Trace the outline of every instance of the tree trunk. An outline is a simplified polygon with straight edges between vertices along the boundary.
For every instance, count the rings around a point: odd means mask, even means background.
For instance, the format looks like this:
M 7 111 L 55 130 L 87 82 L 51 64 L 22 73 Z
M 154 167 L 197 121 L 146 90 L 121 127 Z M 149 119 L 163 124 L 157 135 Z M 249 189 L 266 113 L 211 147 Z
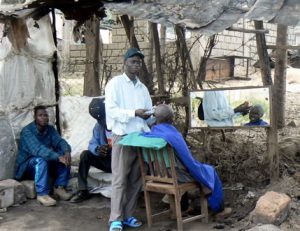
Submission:
M 206 47 L 204 51 L 204 54 L 202 58 L 201 59 L 197 76 L 196 80 L 201 90 L 202 88 L 203 90 L 202 83 L 204 80 L 205 82 L 206 72 L 206 65 L 207 61 L 209 58 L 212 52 L 212 50 L 216 43 L 215 41 L 216 39 L 216 35 L 211 35 L 213 36 L 209 37 Z
M 177 42 L 176 40 L 177 45 L 177 49 L 179 54 L 180 54 L 181 64 L 182 84 L 183 86 L 182 91 L 182 95 L 185 97 L 189 96 L 188 95 L 188 73 L 186 51 L 184 44 L 185 46 L 185 36 L 183 28 L 179 27 L 180 26 L 175 26 L 175 30 L 177 37 Z M 182 131 L 183 137 L 186 137 L 188 132 L 189 122 L 189 108 L 187 104 L 185 107 L 185 125 L 183 133 Z
M 99 20 L 94 14 L 92 17 L 85 22 L 85 32 L 86 54 L 86 64 L 84 76 L 84 88 L 83 95 L 86 96 L 99 96 L 100 94 L 99 77 L 99 49 L 100 45 L 99 44 L 100 42 L 99 38 L 100 30 Z
M 264 86 L 268 85 L 272 85 L 271 71 L 270 67 L 270 63 L 269 56 L 267 51 L 265 35 L 264 33 L 256 33 L 256 37 L 257 51 L 259 57 L 262 80 Z M 264 29 L 263 26 L 263 22 L 261 21 L 254 21 L 255 28 L 256 30 L 260 30 Z
M 160 32 L 160 44 L 161 56 L 164 60 L 166 45 L 166 27 L 161 25 Z
M 149 55 L 150 56 L 146 57 L 148 70 L 151 76 L 153 76 L 153 62 L 154 50 L 154 46 L 152 30 L 151 27 L 152 29 L 152 22 L 148 22 L 148 25 L 150 29 L 149 30 L 148 37 L 150 38 L 148 39 L 149 45 Z
M 140 49 L 138 43 L 138 42 L 135 36 L 133 28 L 133 21 L 130 20 L 128 16 L 129 15 L 124 15 L 120 17 L 123 25 L 128 39 L 132 48 L 133 47 Z M 152 94 L 154 93 L 153 87 L 154 88 L 153 80 L 153 76 L 151 76 L 146 67 L 144 59 L 142 61 L 142 72 L 140 76 L 139 76 L 141 81 L 146 85 L 151 95 Z
M 154 44 L 155 56 L 155 61 L 157 77 L 159 94 L 162 95 L 165 93 L 165 89 L 164 82 L 161 65 L 162 61 L 161 59 L 160 46 L 159 37 L 156 23 L 152 23 L 152 32 Z
M 182 52 L 183 57 L 181 57 L 187 65 L 184 67 L 187 68 L 187 73 L 189 72 L 191 79 L 191 83 L 192 89 L 197 89 L 196 76 L 195 78 L 192 62 L 189 50 L 187 45 L 186 42 L 184 29 L 183 29 L 179 27 L 177 30 L 176 34 L 179 40 L 181 48 L 183 53 Z M 188 76 L 187 78 L 187 86 L 188 84 Z M 189 70 L 188 68 L 189 66 Z
M 54 52 L 52 62 L 52 67 L 55 80 L 55 96 L 56 102 L 58 102 L 60 97 L 60 91 L 59 79 L 58 68 L 58 64 L 57 60 L 58 60 L 57 52 Z M 55 115 L 56 119 L 55 124 L 56 122 L 56 128 L 59 134 L 61 135 L 61 131 L 59 109 L 59 104 L 57 103 L 55 107 Z M 54 9 L 52 9 L 51 14 L 52 14 L 53 24 L 53 37 L 56 48 L 57 46 L 57 38 L 56 29 L 55 24 L 56 26 L 56 20 L 55 13 Z

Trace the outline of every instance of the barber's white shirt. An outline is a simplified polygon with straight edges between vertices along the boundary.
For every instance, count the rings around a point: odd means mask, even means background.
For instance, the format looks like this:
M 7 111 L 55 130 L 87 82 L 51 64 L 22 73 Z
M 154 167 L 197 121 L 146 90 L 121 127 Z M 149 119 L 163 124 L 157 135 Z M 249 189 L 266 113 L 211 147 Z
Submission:
M 111 79 L 107 84 L 105 88 L 105 98 L 106 118 L 107 128 L 117 135 L 124 135 L 132 132 L 143 131 L 149 131 L 146 121 L 139 117 L 135 117 L 135 109 L 145 109 L 150 110 L 152 107 L 152 101 L 150 95 L 146 86 L 137 79 L 136 85 L 133 83 L 125 73 L 121 74 L 123 75 L 116 76 Z
M 203 103 L 204 119 L 208 126 L 212 127 L 233 126 L 233 118 L 235 114 L 228 101 L 224 91 L 218 90 L 214 91 L 205 91 L 204 94 L 203 99 Z

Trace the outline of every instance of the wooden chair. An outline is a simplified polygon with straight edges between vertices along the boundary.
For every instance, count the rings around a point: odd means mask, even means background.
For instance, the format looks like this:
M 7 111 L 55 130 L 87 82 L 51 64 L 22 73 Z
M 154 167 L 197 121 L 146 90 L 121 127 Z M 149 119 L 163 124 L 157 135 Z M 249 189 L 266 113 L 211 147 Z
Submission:
M 148 227 L 152 227 L 152 218 L 159 215 L 169 212 L 172 218 L 177 218 L 177 230 L 182 231 L 183 229 L 183 224 L 198 219 L 204 219 L 205 222 L 208 222 L 208 211 L 207 200 L 204 191 L 209 189 L 203 187 L 196 182 L 186 183 L 178 183 L 175 166 L 176 166 L 175 156 L 175 152 L 171 146 L 169 145 L 157 150 L 153 148 L 138 147 L 138 153 L 139 161 L 141 169 L 144 191 L 147 217 Z M 192 217 L 182 218 L 181 207 L 180 201 L 183 194 L 187 191 L 200 188 L 201 214 Z M 152 211 L 150 199 L 150 192 L 160 193 L 169 195 L 170 209 L 166 211 L 155 214 L 152 214 Z

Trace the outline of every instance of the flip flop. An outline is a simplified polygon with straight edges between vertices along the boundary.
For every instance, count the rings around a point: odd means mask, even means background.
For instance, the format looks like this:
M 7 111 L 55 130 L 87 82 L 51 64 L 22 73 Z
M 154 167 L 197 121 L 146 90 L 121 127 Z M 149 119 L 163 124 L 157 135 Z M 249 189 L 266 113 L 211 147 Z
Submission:
M 111 222 L 110 226 L 109 231 L 122 231 L 123 229 L 123 225 L 121 221 L 115 221 Z
M 131 227 L 135 228 L 138 227 L 142 226 L 142 222 L 138 220 L 134 217 L 130 217 L 126 219 L 123 221 L 123 224 L 128 226 Z

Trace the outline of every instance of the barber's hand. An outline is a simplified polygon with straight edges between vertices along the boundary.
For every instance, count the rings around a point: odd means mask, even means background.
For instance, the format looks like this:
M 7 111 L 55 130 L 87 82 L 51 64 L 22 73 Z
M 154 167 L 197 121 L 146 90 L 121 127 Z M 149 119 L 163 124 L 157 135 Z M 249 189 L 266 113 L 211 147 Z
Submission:
M 240 113 L 244 116 L 244 115 L 248 114 L 251 107 L 250 108 L 249 103 L 250 102 L 246 101 L 244 103 L 238 106 L 234 109 L 234 112 L 237 113 L 239 112 Z
M 96 152 L 101 156 L 106 156 L 111 152 L 111 148 L 108 144 L 104 144 L 106 145 L 99 146 L 96 148 Z
M 136 110 L 135 111 L 135 116 L 137 116 L 143 119 L 147 119 L 152 115 L 150 114 L 146 114 L 145 112 L 149 110 L 143 109 L 138 109 Z

